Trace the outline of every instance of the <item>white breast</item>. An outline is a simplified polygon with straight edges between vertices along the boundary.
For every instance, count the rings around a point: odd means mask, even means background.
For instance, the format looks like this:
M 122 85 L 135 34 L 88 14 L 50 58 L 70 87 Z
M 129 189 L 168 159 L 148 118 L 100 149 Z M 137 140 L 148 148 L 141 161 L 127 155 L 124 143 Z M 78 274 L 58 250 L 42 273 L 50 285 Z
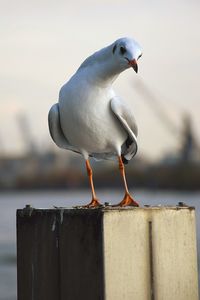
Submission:
M 114 91 L 109 87 L 104 88 L 96 86 L 89 82 L 85 75 L 80 78 L 76 78 L 76 74 L 61 90 L 59 99 L 61 127 L 65 135 L 71 144 L 77 147 L 81 152 L 85 151 L 88 153 L 102 153 L 117 152 L 127 137 L 126 133 L 110 109 L 110 101 L 114 95 Z

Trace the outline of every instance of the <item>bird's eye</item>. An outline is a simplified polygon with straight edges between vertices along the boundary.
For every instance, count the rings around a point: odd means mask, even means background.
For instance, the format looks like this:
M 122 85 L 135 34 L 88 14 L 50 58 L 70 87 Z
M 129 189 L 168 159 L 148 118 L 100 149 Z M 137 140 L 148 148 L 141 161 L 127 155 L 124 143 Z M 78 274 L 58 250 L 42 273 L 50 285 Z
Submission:
M 120 52 L 122 55 L 126 53 L 126 48 L 122 46 L 120 48 Z
M 141 53 L 138 57 L 139 60 L 142 56 L 142 55 Z

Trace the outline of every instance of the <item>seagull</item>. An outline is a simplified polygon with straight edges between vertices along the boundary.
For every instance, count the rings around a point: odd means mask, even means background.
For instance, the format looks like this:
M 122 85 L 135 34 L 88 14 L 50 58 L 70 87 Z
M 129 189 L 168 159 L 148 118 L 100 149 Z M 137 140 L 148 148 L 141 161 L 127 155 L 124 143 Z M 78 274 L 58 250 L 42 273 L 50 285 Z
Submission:
M 92 195 L 92 199 L 89 204 L 85 205 L 86 208 L 94 208 L 102 205 L 96 195 L 93 180 L 93 174 L 89 159 L 91 157 L 97 160 L 114 160 L 118 161 L 120 172 L 123 180 L 125 192 L 124 198 L 117 206 L 125 207 L 128 206 L 140 206 L 130 194 L 126 179 L 124 165 L 135 156 L 138 148 L 137 143 L 137 137 L 138 131 L 136 122 L 131 108 L 127 106 L 120 97 L 116 95 L 112 87 L 113 83 L 121 72 L 131 68 L 137 73 L 138 71 L 138 60 L 142 55 L 141 47 L 134 39 L 126 37 L 117 40 L 109 46 L 105 47 L 88 57 L 80 66 L 76 72 L 60 90 L 58 103 L 54 104 L 49 111 L 48 119 L 50 135 L 57 146 L 81 154 L 85 160 L 87 173 L 88 174 Z

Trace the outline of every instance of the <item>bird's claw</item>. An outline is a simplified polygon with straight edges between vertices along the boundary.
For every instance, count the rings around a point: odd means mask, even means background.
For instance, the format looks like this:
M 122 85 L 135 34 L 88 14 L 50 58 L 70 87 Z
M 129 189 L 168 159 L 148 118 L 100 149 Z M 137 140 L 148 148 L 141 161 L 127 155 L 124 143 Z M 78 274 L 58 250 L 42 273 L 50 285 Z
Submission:
M 115 207 L 120 207 L 118 206 L 122 207 L 126 207 L 128 206 L 135 207 L 139 207 L 139 204 L 133 199 L 129 193 L 126 193 L 122 201 L 119 203 L 115 205 L 112 206 Z
M 81 206 L 75 206 L 72 208 L 77 208 L 81 209 L 100 208 L 104 206 L 99 202 L 99 200 L 95 198 L 94 198 L 93 198 L 89 204 Z

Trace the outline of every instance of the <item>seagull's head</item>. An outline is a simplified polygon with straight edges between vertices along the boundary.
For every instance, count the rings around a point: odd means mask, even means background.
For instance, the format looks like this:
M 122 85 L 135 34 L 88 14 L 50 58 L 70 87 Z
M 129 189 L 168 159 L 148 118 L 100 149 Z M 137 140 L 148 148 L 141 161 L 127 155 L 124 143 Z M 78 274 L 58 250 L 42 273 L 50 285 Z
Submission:
M 121 38 L 114 42 L 112 49 L 113 56 L 116 62 L 116 64 L 119 64 L 121 68 L 125 70 L 126 69 L 132 67 L 137 74 L 138 70 L 138 64 L 137 62 L 142 55 L 141 47 L 140 46 L 136 41 L 131 38 Z

